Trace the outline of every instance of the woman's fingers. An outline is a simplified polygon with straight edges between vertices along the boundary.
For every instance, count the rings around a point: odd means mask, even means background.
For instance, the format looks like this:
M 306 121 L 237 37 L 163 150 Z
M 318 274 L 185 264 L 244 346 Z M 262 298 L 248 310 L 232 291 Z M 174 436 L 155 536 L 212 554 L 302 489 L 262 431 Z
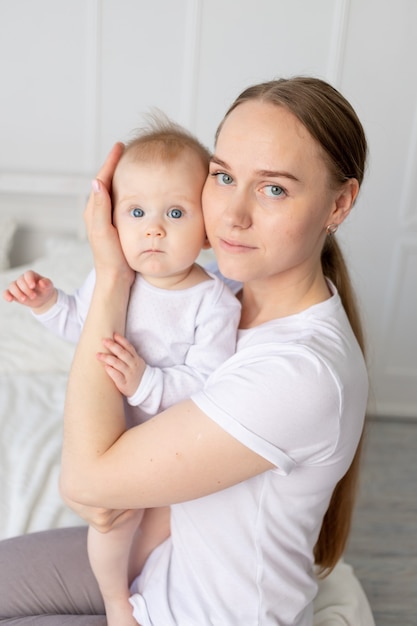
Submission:
M 91 238 L 92 232 L 102 234 L 102 229 L 106 229 L 112 225 L 111 220 L 111 200 L 109 192 L 105 185 L 97 179 L 95 179 L 92 184 L 92 192 L 87 203 L 84 216 L 91 244 L 92 243 Z
M 124 144 L 119 142 L 114 145 L 100 169 L 96 177 L 92 182 L 92 190 L 85 211 L 85 220 L 89 231 L 92 225 L 97 226 L 97 217 L 101 226 L 111 223 L 111 207 L 110 192 L 112 179 L 115 169 L 124 149 Z
M 96 178 L 101 181 L 108 190 L 110 190 L 112 178 L 117 164 L 124 151 L 124 144 L 118 141 L 113 147 L 106 158 L 98 173 Z
M 112 201 L 110 193 L 112 178 L 117 164 L 123 152 L 125 146 L 121 143 L 117 143 L 110 152 L 99 172 L 97 178 L 93 180 L 91 192 L 84 213 L 84 219 L 88 237 L 93 254 L 96 273 L 96 282 L 103 277 L 107 280 L 116 278 L 130 287 L 136 274 L 129 266 L 123 253 L 117 231 L 112 222 Z

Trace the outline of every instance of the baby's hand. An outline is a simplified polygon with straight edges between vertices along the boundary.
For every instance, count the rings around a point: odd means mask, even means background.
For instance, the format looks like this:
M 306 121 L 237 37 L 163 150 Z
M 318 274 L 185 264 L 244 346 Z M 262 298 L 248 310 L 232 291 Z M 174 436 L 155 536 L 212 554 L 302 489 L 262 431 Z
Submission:
M 104 339 L 103 343 L 108 352 L 104 353 L 98 353 L 97 357 L 104 365 L 106 371 L 115 384 L 118 390 L 127 397 L 133 395 L 136 391 L 139 385 L 145 370 L 146 364 L 126 338 L 116 332 L 113 339 Z
M 30 307 L 35 313 L 39 314 L 48 310 L 57 301 L 57 292 L 51 280 L 38 274 L 32 270 L 28 270 L 17 279 L 11 283 L 3 293 L 3 298 L 9 302 L 17 302 L 23 305 Z

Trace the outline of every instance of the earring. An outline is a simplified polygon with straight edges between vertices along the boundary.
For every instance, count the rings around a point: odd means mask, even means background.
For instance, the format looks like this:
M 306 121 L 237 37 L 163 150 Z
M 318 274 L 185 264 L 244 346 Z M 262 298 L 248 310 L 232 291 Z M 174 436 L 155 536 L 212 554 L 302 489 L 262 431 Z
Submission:
M 326 228 L 326 232 L 328 236 L 332 236 L 333 235 L 337 232 L 338 228 L 338 225 L 336 224 L 329 224 Z

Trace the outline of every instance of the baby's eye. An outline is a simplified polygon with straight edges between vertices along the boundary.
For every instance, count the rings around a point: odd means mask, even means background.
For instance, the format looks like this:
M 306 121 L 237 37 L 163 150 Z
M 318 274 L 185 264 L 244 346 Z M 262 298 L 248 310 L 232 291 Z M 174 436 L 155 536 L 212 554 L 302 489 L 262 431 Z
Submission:
M 137 218 L 145 216 L 144 215 L 144 210 L 138 207 L 134 207 L 130 212 L 133 217 Z
M 280 197 L 285 195 L 285 190 L 281 187 L 277 185 L 266 185 L 264 188 L 265 194 L 269 197 Z
M 228 185 L 232 184 L 233 180 L 233 179 L 229 174 L 222 172 L 216 172 L 212 174 L 217 180 L 217 182 L 221 185 Z
M 174 207 L 168 211 L 168 216 L 175 219 L 179 219 L 183 215 L 183 211 L 180 209 L 176 207 Z

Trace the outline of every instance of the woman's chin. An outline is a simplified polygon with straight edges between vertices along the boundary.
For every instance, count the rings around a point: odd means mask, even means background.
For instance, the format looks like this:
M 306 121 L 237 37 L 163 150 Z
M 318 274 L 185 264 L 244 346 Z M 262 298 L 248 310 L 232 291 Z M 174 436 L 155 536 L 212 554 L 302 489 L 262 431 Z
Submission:
M 224 277 L 230 280 L 242 283 L 248 280 L 248 276 L 241 266 L 239 266 L 235 263 L 224 263 L 218 262 L 219 271 Z

